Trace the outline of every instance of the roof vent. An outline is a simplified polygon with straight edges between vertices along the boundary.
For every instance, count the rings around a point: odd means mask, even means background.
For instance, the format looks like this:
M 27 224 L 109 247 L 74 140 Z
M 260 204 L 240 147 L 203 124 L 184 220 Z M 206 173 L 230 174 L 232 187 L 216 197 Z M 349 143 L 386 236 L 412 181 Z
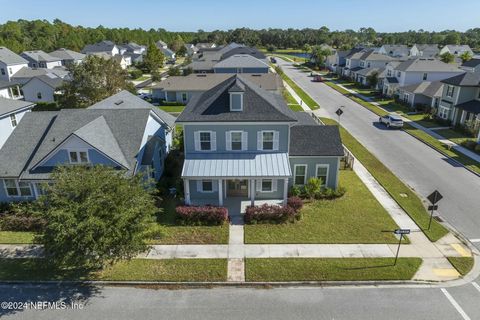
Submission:
M 120 101 L 117 101 L 113 104 L 118 105 L 119 105 L 123 103 L 125 101 L 122 100 L 118 100 Z
M 197 74 L 197 77 L 205 77 L 208 75 L 204 74 Z
M 258 74 L 253 74 L 251 76 L 255 77 L 259 77 L 262 75 Z

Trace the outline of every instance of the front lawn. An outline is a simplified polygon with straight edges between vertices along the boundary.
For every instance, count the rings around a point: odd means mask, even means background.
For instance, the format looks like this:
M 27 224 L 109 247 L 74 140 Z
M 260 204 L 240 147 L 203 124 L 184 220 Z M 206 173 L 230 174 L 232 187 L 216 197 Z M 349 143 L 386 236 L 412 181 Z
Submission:
M 447 257 L 448 260 L 462 276 L 464 276 L 469 273 L 472 268 L 473 268 L 474 262 L 474 258 L 472 257 Z
M 353 171 L 343 169 L 340 173 L 340 185 L 345 186 L 347 191 L 343 197 L 333 200 L 319 200 L 306 204 L 302 211 L 302 220 L 295 223 L 245 225 L 245 243 L 368 243 L 397 243 L 398 241 L 391 232 L 397 228 L 395 223 L 385 210 L 374 197 Z
M 0 231 L 0 244 L 30 244 L 34 243 L 34 241 L 35 233 L 31 232 L 9 231 Z
M 43 259 L 0 259 L 0 280 L 16 280 L 31 281 L 54 280 L 94 280 L 119 281 L 226 281 L 227 275 L 227 259 L 177 259 L 161 260 L 133 259 L 129 261 L 122 261 L 100 271 L 89 272 L 82 270 L 69 270 L 56 268 Z
M 166 112 L 173 113 L 182 113 L 185 108 L 185 106 L 159 106 L 160 109 Z
M 408 280 L 412 279 L 422 262 L 422 258 L 399 258 L 395 267 L 393 264 L 395 258 L 269 258 L 267 259 L 246 259 L 246 280 L 254 282 L 267 281 L 275 282 L 278 281 L 362 281 L 385 280 Z
M 159 228 L 160 232 L 156 238 L 149 240 L 149 244 L 227 244 L 229 232 L 228 223 L 226 223 L 222 226 L 182 226 L 177 223 L 176 218 L 175 208 L 177 204 L 174 200 L 168 200 L 170 201 L 165 201 L 157 217 L 157 222 L 151 228 Z
M 396 176 L 380 161 L 361 144 L 346 130 L 340 126 L 340 130 L 342 142 L 367 169 L 392 197 L 406 212 L 424 232 L 431 241 L 436 241 L 448 233 L 448 229 L 433 219 L 431 230 L 427 230 L 429 219 L 430 216 L 419 197 L 405 184 Z M 337 121 L 327 118 L 320 119 L 327 125 L 338 125 Z
M 436 133 L 458 144 L 460 144 L 466 141 L 476 141 L 475 137 L 470 136 L 458 131 L 453 129 L 442 129 L 440 130 L 435 130 Z

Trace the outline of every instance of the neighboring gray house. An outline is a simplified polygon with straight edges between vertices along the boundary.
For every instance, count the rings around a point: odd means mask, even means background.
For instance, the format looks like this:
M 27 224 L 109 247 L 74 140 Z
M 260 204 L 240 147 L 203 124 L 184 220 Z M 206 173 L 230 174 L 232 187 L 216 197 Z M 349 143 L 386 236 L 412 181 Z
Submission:
M 160 47 L 162 48 L 159 48 L 162 52 L 167 60 L 171 61 L 176 59 L 176 54 L 171 49 L 167 48 L 166 48 Z
M 152 91 L 153 100 L 163 100 L 170 102 L 188 103 L 192 97 L 196 94 L 202 93 L 211 89 L 230 78 L 235 76 L 228 73 L 210 73 L 208 74 L 191 74 L 187 76 L 179 76 L 169 77 L 166 79 L 151 87 Z M 283 86 L 282 80 L 276 73 L 263 73 L 261 74 L 242 74 L 242 77 L 247 79 L 267 91 L 280 91 Z
M 111 56 L 116 56 L 114 55 L 120 54 L 120 50 L 116 44 L 111 41 L 105 40 L 95 44 L 87 45 L 86 45 L 82 51 L 82 53 L 87 54 L 101 53 L 105 53 Z
M 42 185 L 51 181 L 50 174 L 57 165 L 105 165 L 123 171 L 128 175 L 134 175 L 140 172 L 146 173 L 152 178 L 158 180 L 162 175 L 164 168 L 164 160 L 171 146 L 174 122 L 173 117 L 126 91 L 122 91 L 86 109 L 65 109 L 54 112 L 31 112 L 26 114 L 0 150 L 0 185 L 0 202 L 7 202 L 33 200 L 42 194 Z
M 474 53 L 469 46 L 470 45 L 446 45 L 440 50 L 439 55 L 441 55 L 447 52 L 456 56 L 460 56 L 461 55 L 465 52 L 469 52 L 473 58 Z
M 474 58 L 470 60 L 469 61 L 463 62 L 460 68 L 468 72 L 480 72 L 480 58 Z
M 56 101 L 59 94 L 61 94 L 60 88 L 64 84 L 65 80 L 53 74 L 47 74 L 43 75 L 36 76 L 32 78 L 22 86 L 22 89 L 25 100 L 30 101 L 37 103 L 52 103 Z
M 407 45 L 402 45 L 404 44 L 398 45 L 393 45 L 387 44 L 382 46 L 378 49 L 378 53 L 386 55 L 393 57 L 407 57 L 410 53 L 410 51 Z
M 31 111 L 35 104 L 31 102 L 11 99 L 0 97 L 0 150 L 5 142 L 9 137 L 20 122 L 26 113 Z M 22 144 L 16 146 L 20 149 Z
M 0 47 L 0 80 L 10 81 L 13 75 L 21 69 L 28 66 L 28 61 L 19 55 L 13 52 L 5 47 Z
M 383 94 L 390 96 L 395 95 L 398 88 L 412 84 L 416 84 L 425 81 L 439 81 L 466 72 L 463 70 L 458 68 L 452 64 L 447 64 L 434 58 L 419 58 L 415 59 L 411 59 L 397 63 L 389 63 L 386 68 L 387 75 L 384 82 L 383 89 Z
M 164 48 L 164 49 L 168 48 L 168 45 L 164 42 L 162 40 L 158 40 L 156 43 L 157 48 Z
M 377 76 L 377 84 L 374 89 L 380 89 L 382 84 L 381 82 L 382 78 L 382 76 L 384 73 L 386 69 L 385 67 L 381 68 L 366 68 L 359 70 L 355 72 L 355 81 L 365 86 L 370 86 L 370 84 L 368 80 L 371 75 L 376 74 Z
M 265 62 L 250 55 L 246 54 L 237 54 L 229 57 L 217 63 L 213 67 L 215 73 L 269 73 L 269 65 Z
M 19 84 L 19 85 L 23 85 L 28 82 L 32 78 L 37 76 L 46 75 L 53 75 L 59 77 L 66 80 L 69 76 L 69 72 L 63 67 L 56 67 L 52 69 L 34 68 L 24 67 L 18 71 L 13 75 L 12 80 Z
M 414 44 L 410 49 L 409 55 L 411 56 L 420 57 L 431 58 L 435 57 L 439 54 L 440 50 L 438 46 L 438 44 Z
M 418 105 L 431 107 L 437 109 L 438 109 L 442 94 L 443 90 L 443 83 L 440 81 L 436 81 L 432 82 L 428 81 L 424 81 L 419 83 L 413 84 L 398 88 L 398 95 L 400 100 L 407 104 L 412 108 Z
M 452 125 L 459 125 L 467 127 L 473 131 L 475 131 L 478 136 L 478 141 L 480 144 L 480 72 L 468 72 L 446 79 L 442 80 L 444 87 L 443 85 L 442 97 L 438 109 L 437 116 L 443 119 L 452 121 Z
M 197 47 L 193 44 L 189 44 L 191 43 L 184 45 L 187 51 L 187 55 L 189 56 L 193 56 L 195 54 L 199 51 Z
M 337 188 L 338 182 L 340 158 L 345 155 L 337 126 L 320 126 L 307 114 L 294 112 L 289 109 L 280 93 L 267 91 L 254 84 L 241 75 L 236 74 L 210 90 L 195 96 L 177 119 L 176 123 L 183 126 L 184 137 L 185 159 L 182 171 L 186 204 L 206 204 L 223 205 L 225 200 L 233 201 L 250 200 L 252 205 L 257 200 L 271 199 L 286 202 L 289 188 L 293 185 L 304 186 L 310 177 L 320 177 L 326 187 Z
M 20 55 L 28 61 L 28 66 L 32 68 L 42 68 L 51 69 L 55 67 L 59 67 L 62 66 L 62 62 L 60 58 L 52 56 L 41 50 L 36 50 L 32 51 L 24 51 Z
M 81 63 L 84 59 L 86 55 L 75 51 L 63 48 L 59 49 L 49 53 L 50 56 L 60 59 L 61 61 L 62 66 L 67 66 L 73 64 L 77 64 Z
M 18 83 L 12 81 L 8 81 L 0 80 L 0 97 L 6 98 L 9 99 L 16 99 L 14 100 L 22 99 L 23 97 L 20 87 Z

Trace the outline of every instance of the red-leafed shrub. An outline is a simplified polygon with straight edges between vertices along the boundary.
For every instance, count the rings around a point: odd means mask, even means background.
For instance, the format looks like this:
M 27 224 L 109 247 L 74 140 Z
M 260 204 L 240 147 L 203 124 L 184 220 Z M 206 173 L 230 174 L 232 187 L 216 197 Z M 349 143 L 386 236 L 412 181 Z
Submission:
M 225 207 L 205 206 L 177 206 L 176 211 L 177 215 L 180 222 L 185 225 L 221 225 L 228 220 L 228 211 Z
M 300 219 L 301 215 L 300 210 L 303 205 L 302 200 L 296 197 L 292 197 L 287 201 L 287 205 L 285 206 L 272 205 L 264 204 L 260 206 L 251 206 L 247 207 L 245 214 L 245 222 L 249 224 L 264 223 L 279 223 L 294 222 Z

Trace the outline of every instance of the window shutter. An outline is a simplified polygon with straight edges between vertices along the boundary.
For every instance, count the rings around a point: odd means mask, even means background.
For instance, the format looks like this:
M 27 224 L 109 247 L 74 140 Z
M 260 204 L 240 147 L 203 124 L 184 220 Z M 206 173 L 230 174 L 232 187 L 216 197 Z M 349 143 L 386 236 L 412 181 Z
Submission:
M 197 180 L 196 182 L 197 188 L 197 192 L 203 192 L 202 183 L 202 181 L 201 180 Z
M 262 181 L 263 180 L 260 179 L 256 180 L 256 191 L 257 191 L 261 192 L 262 190 Z
M 216 132 L 211 131 L 211 149 L 212 151 L 216 151 L 217 147 L 216 146 Z
M 273 179 L 272 182 L 272 192 L 276 192 L 277 191 L 277 187 L 278 181 L 277 179 Z
M 273 140 L 273 150 L 278 150 L 279 148 L 279 133 L 278 131 L 274 131 Z
M 201 147 L 200 149 L 200 133 L 199 131 L 195 131 L 194 134 L 194 139 L 195 151 L 200 151 Z
M 263 150 L 262 139 L 262 131 L 258 131 L 257 134 L 257 150 Z
M 231 145 L 231 131 L 226 131 L 226 149 L 227 151 L 231 151 L 232 150 Z
M 248 150 L 248 132 L 244 131 L 243 133 L 242 131 L 242 150 Z

